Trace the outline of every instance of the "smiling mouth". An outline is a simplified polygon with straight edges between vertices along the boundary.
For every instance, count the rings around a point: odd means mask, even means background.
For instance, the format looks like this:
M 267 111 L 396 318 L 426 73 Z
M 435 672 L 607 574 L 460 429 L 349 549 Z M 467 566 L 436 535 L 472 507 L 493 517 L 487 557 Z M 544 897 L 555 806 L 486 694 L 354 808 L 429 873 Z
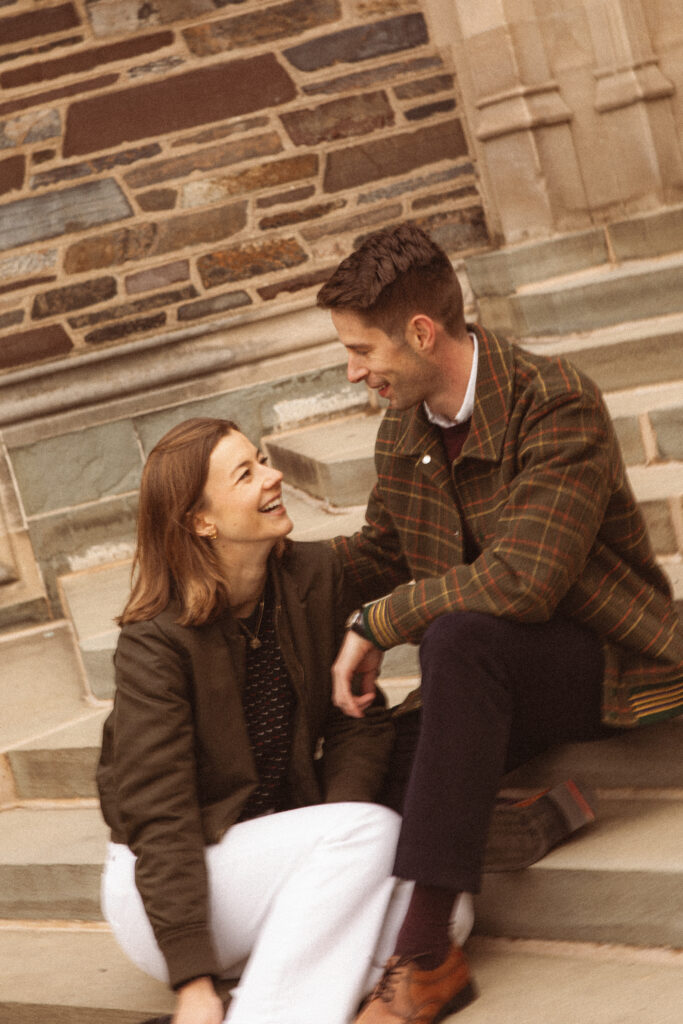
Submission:
M 283 507 L 281 497 L 270 502 L 259 510 L 262 513 L 267 513 L 282 509 Z

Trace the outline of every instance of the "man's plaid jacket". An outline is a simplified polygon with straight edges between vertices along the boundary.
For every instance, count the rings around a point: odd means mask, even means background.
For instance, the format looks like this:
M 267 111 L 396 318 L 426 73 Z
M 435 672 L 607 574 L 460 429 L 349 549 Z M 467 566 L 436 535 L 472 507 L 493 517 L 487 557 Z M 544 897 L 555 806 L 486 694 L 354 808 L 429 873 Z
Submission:
M 525 622 L 541 622 L 558 613 L 586 624 L 603 640 L 606 660 L 602 717 L 607 724 L 629 726 L 683 713 L 683 628 L 676 614 L 668 581 L 655 561 L 640 511 L 628 482 L 619 446 L 599 389 L 565 360 L 532 355 L 476 325 L 469 325 L 480 341 L 475 405 L 470 429 L 460 456 L 449 467 L 439 429 L 428 423 L 421 404 L 406 411 L 387 411 L 379 429 L 375 454 L 377 481 L 368 504 L 366 525 L 357 535 L 333 541 L 361 601 L 373 601 L 364 607 L 365 623 L 380 646 L 387 648 L 406 642 L 418 643 L 427 626 L 440 614 L 460 610 L 477 611 Z M 469 565 L 464 563 L 463 528 L 473 539 L 480 553 Z

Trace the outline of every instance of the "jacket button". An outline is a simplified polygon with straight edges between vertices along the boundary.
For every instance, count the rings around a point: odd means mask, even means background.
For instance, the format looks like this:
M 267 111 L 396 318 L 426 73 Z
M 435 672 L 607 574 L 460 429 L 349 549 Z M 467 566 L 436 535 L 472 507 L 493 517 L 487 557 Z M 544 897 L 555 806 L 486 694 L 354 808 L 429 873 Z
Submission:
M 454 536 L 457 537 L 461 536 L 460 535 L 460 531 L 459 530 L 455 530 L 454 532 Z

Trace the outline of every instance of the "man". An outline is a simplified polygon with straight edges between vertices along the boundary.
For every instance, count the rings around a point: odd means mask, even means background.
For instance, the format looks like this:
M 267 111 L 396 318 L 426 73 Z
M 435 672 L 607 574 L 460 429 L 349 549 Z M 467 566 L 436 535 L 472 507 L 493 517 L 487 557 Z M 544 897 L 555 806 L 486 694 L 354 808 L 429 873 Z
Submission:
M 670 717 L 683 712 L 683 634 L 665 577 L 655 562 L 606 409 L 597 387 L 565 361 L 529 355 L 478 325 L 465 325 L 461 290 L 447 255 L 414 225 L 407 224 L 372 235 L 340 265 L 318 295 L 318 305 L 328 309 L 348 356 L 348 380 L 363 381 L 389 403 L 376 443 L 377 483 L 370 497 L 363 531 L 334 542 L 363 605 L 352 618 L 334 668 L 335 702 L 350 716 L 361 716 L 372 699 L 383 650 L 405 642 L 419 643 L 422 679 L 420 731 L 407 787 L 394 873 L 417 884 L 384 977 L 357 1019 L 358 1024 L 393 1024 L 397 1021 L 437 1022 L 468 1003 L 474 994 L 466 960 L 449 938 L 448 920 L 458 894 L 479 891 L 488 823 L 502 774 L 556 743 L 600 738 L 612 730 Z M 360 674 L 363 692 L 355 696 L 350 683 Z

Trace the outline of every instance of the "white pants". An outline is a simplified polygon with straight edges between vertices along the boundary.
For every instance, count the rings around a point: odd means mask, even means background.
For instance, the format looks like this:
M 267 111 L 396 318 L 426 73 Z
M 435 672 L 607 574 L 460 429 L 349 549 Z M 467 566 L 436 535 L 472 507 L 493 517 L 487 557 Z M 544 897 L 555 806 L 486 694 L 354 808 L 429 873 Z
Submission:
M 216 953 L 226 977 L 236 976 L 247 961 L 224 1022 L 231 1024 L 346 1024 L 353 1018 L 360 1000 L 379 977 L 379 968 L 390 955 L 412 891 L 412 883 L 397 883 L 391 874 L 401 818 L 387 808 L 365 803 L 339 803 L 312 806 L 263 817 L 232 826 L 220 843 L 206 848 L 211 926 Z M 135 857 L 126 846 L 111 844 L 101 886 L 103 911 L 121 948 L 138 967 L 159 980 L 168 981 L 167 970 L 134 881 Z

